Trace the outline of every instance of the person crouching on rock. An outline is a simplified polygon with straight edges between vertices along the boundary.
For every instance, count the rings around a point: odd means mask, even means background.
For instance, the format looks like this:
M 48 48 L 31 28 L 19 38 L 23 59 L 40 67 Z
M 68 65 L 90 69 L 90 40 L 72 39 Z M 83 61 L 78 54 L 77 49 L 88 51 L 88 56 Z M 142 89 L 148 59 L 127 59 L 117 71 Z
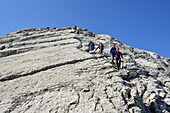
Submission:
M 89 48 L 88 51 L 92 51 L 96 48 L 94 46 L 96 45 L 91 41 L 90 41 L 88 45 Z
M 116 62 L 117 68 L 119 71 L 121 64 L 121 57 L 123 59 L 122 53 L 118 50 L 120 49 L 118 47 L 117 50 L 114 54 L 115 58 L 116 56 Z
M 113 44 L 113 46 L 110 50 L 109 54 L 111 55 L 112 61 L 112 65 L 114 62 L 114 55 L 116 51 L 115 44 Z

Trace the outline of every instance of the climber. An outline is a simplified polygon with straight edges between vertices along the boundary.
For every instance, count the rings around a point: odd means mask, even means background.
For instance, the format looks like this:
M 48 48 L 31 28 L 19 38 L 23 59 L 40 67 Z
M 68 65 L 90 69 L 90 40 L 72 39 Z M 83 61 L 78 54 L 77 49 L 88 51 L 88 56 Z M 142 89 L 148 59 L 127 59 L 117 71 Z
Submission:
M 110 50 L 109 54 L 111 55 L 112 61 L 112 65 L 114 62 L 114 55 L 116 51 L 115 44 L 113 44 L 113 46 Z
M 89 48 L 88 51 L 92 51 L 96 48 L 94 46 L 96 45 L 91 41 L 90 41 L 88 45 Z
M 77 30 L 77 26 L 75 26 L 74 28 L 74 32 L 75 34 Z
M 80 29 L 78 29 L 77 32 L 78 35 L 80 33 Z
M 104 46 L 101 42 L 95 50 L 96 51 L 98 49 L 100 49 L 100 54 L 102 54 L 104 49 Z
M 116 62 L 117 68 L 119 71 L 121 64 L 121 57 L 123 59 L 122 53 L 118 50 L 120 49 L 118 47 L 117 50 L 114 54 L 115 58 L 116 56 Z

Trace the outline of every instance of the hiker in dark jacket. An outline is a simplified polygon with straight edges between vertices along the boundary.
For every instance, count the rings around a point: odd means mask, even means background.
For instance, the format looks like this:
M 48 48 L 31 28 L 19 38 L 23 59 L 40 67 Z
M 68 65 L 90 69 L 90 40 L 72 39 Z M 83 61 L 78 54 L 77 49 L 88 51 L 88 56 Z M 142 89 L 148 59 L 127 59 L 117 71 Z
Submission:
M 95 50 L 96 51 L 98 49 L 100 49 L 100 54 L 102 54 L 104 49 L 104 46 L 101 42 Z
M 89 51 L 92 51 L 96 48 L 94 46 L 96 45 L 91 41 L 90 41 L 88 45 L 89 49 Z
M 113 46 L 110 50 L 109 54 L 111 55 L 112 61 L 112 65 L 114 62 L 114 55 L 116 51 L 115 44 L 113 44 Z
M 77 32 L 78 35 L 80 33 L 80 29 L 78 29 Z
M 117 50 L 114 54 L 114 55 L 116 58 L 116 64 L 119 71 L 121 64 L 121 57 L 123 59 L 122 53 L 118 50 L 120 49 L 118 47 Z
M 77 26 L 75 26 L 74 28 L 74 32 L 75 34 L 77 30 Z

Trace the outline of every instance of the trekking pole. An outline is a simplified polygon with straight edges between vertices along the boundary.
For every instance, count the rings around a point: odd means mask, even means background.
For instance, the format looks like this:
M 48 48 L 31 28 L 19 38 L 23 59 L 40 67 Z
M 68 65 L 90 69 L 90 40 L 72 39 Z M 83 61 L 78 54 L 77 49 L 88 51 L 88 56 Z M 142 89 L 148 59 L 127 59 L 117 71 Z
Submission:
M 123 70 L 124 63 L 124 59 L 122 59 L 122 68 Z

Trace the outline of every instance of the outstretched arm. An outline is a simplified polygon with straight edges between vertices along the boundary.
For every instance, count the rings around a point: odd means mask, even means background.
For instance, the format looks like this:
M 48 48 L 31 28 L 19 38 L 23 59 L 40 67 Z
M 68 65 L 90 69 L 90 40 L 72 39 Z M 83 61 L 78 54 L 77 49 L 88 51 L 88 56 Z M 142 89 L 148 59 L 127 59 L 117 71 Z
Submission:
M 123 56 L 121 52 L 120 55 L 123 60 Z

